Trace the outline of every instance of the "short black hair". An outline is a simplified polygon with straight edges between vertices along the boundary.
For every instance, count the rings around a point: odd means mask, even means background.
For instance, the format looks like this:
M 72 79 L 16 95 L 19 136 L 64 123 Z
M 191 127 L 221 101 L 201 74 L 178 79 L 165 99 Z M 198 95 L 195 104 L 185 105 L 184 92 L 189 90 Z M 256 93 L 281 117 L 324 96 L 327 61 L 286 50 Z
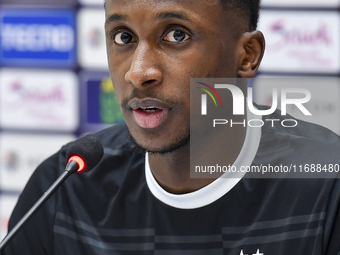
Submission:
M 246 16 L 244 17 L 248 17 L 248 30 L 251 31 L 256 30 L 259 17 L 260 3 L 261 0 L 221 0 L 223 5 L 227 8 L 233 8 L 240 12 L 240 14 Z M 106 0 L 104 0 L 104 9 L 106 4 Z
M 221 0 L 225 8 L 230 9 L 234 9 L 241 15 L 247 18 L 248 18 L 248 30 L 251 31 L 256 30 L 258 22 L 259 17 L 260 3 L 261 0 Z

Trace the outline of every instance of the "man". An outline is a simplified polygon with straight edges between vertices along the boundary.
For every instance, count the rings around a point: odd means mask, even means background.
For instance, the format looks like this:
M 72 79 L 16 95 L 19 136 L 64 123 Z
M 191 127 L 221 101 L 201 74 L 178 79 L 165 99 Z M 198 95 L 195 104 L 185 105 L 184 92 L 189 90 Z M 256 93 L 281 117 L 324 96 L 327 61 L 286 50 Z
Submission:
M 105 26 L 110 73 L 127 126 L 116 126 L 95 134 L 105 147 L 105 155 L 95 169 L 86 174 L 70 177 L 56 193 L 32 219 L 5 250 L 4 254 L 187 254 L 283 254 L 324 254 L 331 255 L 340 254 L 339 232 L 340 222 L 338 210 L 340 185 L 338 179 L 310 179 L 190 178 L 190 92 L 190 78 L 249 78 L 254 76 L 264 52 L 264 37 L 256 28 L 259 5 L 258 1 L 234 0 L 164 0 L 107 0 L 106 5 L 106 21 Z M 259 132 L 244 127 L 232 128 L 222 137 L 207 133 L 209 139 L 216 144 L 220 138 L 226 146 L 224 151 L 212 156 L 224 156 L 226 161 L 232 165 L 239 161 L 245 164 L 290 164 L 317 157 L 325 162 L 336 163 L 339 138 L 334 134 L 318 126 L 301 123 L 297 129 L 289 130 L 264 126 Z M 58 176 L 65 167 L 67 145 L 41 165 L 35 172 L 20 198 L 10 222 L 10 229 Z M 273 118 L 280 118 L 279 112 L 274 112 Z M 246 86 L 239 86 L 245 93 Z

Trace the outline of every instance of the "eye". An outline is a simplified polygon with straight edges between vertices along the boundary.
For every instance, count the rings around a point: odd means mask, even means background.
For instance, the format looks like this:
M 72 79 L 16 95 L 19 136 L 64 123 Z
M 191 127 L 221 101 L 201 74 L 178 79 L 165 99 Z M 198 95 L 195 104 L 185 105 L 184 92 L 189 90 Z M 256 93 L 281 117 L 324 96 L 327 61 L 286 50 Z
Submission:
M 125 45 L 130 43 L 134 41 L 134 37 L 130 33 L 124 32 L 119 32 L 117 33 L 112 36 L 115 43 L 121 45 Z
M 187 33 L 181 30 L 176 29 L 169 32 L 169 33 L 162 39 L 166 41 L 178 43 L 182 43 L 188 40 L 190 37 Z

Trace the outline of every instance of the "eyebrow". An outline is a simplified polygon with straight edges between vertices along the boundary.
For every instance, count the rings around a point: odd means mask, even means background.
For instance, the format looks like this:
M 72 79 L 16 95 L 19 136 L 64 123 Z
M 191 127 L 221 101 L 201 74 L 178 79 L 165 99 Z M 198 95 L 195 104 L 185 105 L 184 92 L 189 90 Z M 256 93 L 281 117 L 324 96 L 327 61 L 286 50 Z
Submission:
M 105 22 L 105 24 L 112 22 L 125 21 L 127 21 L 127 18 L 125 16 L 118 14 L 113 14 L 107 18 Z
M 176 18 L 174 19 L 190 20 L 186 14 L 182 12 L 162 12 L 158 14 L 157 13 L 155 20 L 160 20 L 171 19 Z

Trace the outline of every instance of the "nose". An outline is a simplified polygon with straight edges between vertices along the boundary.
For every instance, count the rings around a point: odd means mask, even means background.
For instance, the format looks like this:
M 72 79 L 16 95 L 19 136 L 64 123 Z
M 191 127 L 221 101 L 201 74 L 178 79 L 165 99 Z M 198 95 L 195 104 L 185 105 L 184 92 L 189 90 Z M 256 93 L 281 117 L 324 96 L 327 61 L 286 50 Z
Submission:
M 134 52 L 129 70 L 125 73 L 125 80 L 129 83 L 138 88 L 145 88 L 151 86 L 159 85 L 163 80 L 163 75 L 159 65 L 160 61 L 159 55 L 156 49 L 151 45 L 145 42 L 140 42 L 136 48 Z

